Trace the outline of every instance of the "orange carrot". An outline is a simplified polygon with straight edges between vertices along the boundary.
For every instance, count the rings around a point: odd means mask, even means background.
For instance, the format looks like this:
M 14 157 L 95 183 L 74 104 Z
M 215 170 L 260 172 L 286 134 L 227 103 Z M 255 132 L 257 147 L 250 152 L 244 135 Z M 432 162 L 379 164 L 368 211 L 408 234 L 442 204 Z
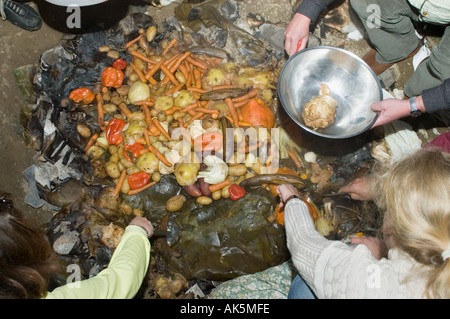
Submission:
M 193 73 L 194 75 L 195 83 L 195 87 L 199 89 L 201 89 L 201 73 L 199 69 L 194 69 Z
M 192 123 L 196 120 L 197 120 L 203 117 L 204 115 L 205 114 L 200 112 L 198 113 L 197 113 L 191 117 L 188 121 L 189 122 L 184 123 L 184 127 L 186 128 Z
M 231 185 L 231 181 L 228 179 L 223 180 L 225 181 L 216 184 L 210 185 L 209 188 L 210 192 L 212 193 L 225 187 L 229 185 Z
M 243 106 L 249 102 L 249 100 L 247 99 L 244 100 L 239 102 L 234 102 L 234 104 L 235 108 L 239 108 Z
M 213 119 L 217 119 L 219 114 L 219 112 L 218 110 L 214 110 L 205 108 L 196 108 L 195 111 L 205 113 L 210 114 Z
M 126 104 L 122 102 L 122 103 L 119 104 L 119 106 L 120 110 L 124 113 L 126 117 L 129 117 L 132 113 L 128 108 Z
M 289 150 L 288 151 L 288 155 L 293 161 L 297 168 L 300 169 L 302 166 L 302 164 L 298 156 L 293 151 Z
M 237 88 L 239 88 L 235 85 L 220 85 L 212 87 L 212 90 L 230 89 Z
M 180 110 L 181 110 L 181 108 L 177 106 L 174 106 L 170 108 L 166 110 L 165 109 L 165 114 L 167 115 L 171 115 L 176 112 Z
M 255 88 L 246 94 L 239 97 L 233 98 L 233 102 L 241 102 L 241 101 L 255 97 L 258 93 L 258 90 L 259 89 Z
M 154 64 L 157 62 L 149 58 L 143 54 L 140 53 L 136 51 L 132 51 L 130 54 L 144 61 L 149 63 Z
M 179 83 L 178 81 L 170 70 L 163 64 L 162 66 L 161 64 L 161 69 L 169 79 L 174 85 L 178 85 Z
M 147 73 L 145 74 L 145 78 L 148 80 L 158 71 L 160 67 L 165 61 L 166 60 L 162 59 L 161 60 L 157 62 L 157 63 L 153 65 L 153 67 L 149 69 Z
M 138 76 L 141 82 L 147 82 L 147 79 L 146 79 L 144 74 L 134 63 L 130 62 L 129 64 L 132 68 L 134 71 Z
M 179 83 L 178 85 L 174 86 L 167 90 L 165 94 L 168 95 L 173 94 L 179 91 L 185 84 L 186 83 Z
M 208 65 L 204 62 L 199 59 L 193 58 L 192 56 L 188 56 L 185 60 L 192 64 L 200 68 L 205 70 L 208 69 Z
M 191 54 L 190 52 L 186 52 L 183 54 L 178 58 L 175 61 L 171 67 L 169 68 L 171 72 L 175 72 L 175 70 L 176 70 L 180 67 L 182 62 Z
M 154 105 L 155 104 L 151 101 L 145 100 L 141 100 L 143 101 L 138 101 L 134 102 L 134 105 L 136 105 L 140 106 L 145 105 L 150 107 Z
M 143 36 L 144 35 L 139 35 L 139 36 L 132 40 L 127 43 L 126 42 L 125 48 L 129 48 L 132 45 L 140 40 Z
M 187 90 L 193 92 L 201 93 L 205 93 L 209 91 L 207 90 L 195 87 L 188 87 Z
M 125 168 L 124 170 L 122 170 L 121 174 L 115 187 L 113 193 L 114 197 L 117 197 L 119 193 L 124 181 L 127 174 L 127 172 Z
M 232 99 L 228 97 L 228 98 L 225 99 L 225 102 L 227 105 L 233 120 L 233 124 L 235 127 L 239 127 L 239 121 L 238 116 L 236 110 L 234 106 L 234 103 Z
M 84 150 L 85 150 L 85 152 L 93 145 L 98 137 L 98 134 L 96 133 L 92 135 L 89 140 Z
M 130 196 L 135 195 L 147 189 L 156 184 L 156 182 L 152 181 L 154 182 L 151 182 L 140 188 L 135 189 L 131 190 L 131 188 L 128 192 L 129 197 Z
M 147 105 L 143 104 L 141 107 L 144 112 L 145 116 L 145 119 L 148 129 L 152 135 L 156 133 L 157 133 L 158 129 L 154 124 L 152 118 L 150 111 Z
M 103 103 L 104 105 L 103 97 L 100 93 L 96 95 L 97 105 L 98 123 L 101 130 L 105 130 L 106 128 L 106 126 L 104 120 L 104 116 Z
M 175 38 L 171 40 L 164 49 L 161 54 L 163 56 L 177 43 L 177 39 Z
M 188 77 L 188 71 L 185 65 L 184 64 L 180 64 L 178 67 L 178 70 L 182 73 L 186 80 Z
M 172 165 L 159 150 L 152 145 L 148 145 L 148 149 L 154 154 L 158 157 L 159 160 L 163 162 L 166 166 L 171 167 Z
M 158 120 L 157 118 L 153 118 L 153 122 L 155 125 L 159 130 L 169 141 L 171 140 L 170 136 Z

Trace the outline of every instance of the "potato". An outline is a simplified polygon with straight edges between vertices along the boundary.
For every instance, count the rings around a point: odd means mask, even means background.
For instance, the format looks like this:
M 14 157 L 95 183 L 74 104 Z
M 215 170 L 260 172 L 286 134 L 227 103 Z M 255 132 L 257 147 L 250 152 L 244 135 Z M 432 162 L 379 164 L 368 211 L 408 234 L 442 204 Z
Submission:
M 184 163 L 177 165 L 177 166 L 174 171 L 175 176 L 179 185 L 182 186 L 186 186 L 191 185 L 195 183 L 197 179 L 197 177 L 196 177 L 200 167 L 200 163 Z
M 159 111 L 163 111 L 168 109 L 172 107 L 174 105 L 174 101 L 173 97 L 169 96 L 160 96 L 156 98 L 156 99 L 154 108 Z
M 240 176 L 244 175 L 247 171 L 247 166 L 244 164 L 240 164 L 236 165 L 230 166 L 229 167 L 228 175 L 233 176 Z
M 151 152 L 147 152 L 139 156 L 139 157 L 136 162 L 136 166 L 141 170 L 149 174 L 153 174 L 154 172 L 158 171 L 159 164 L 159 160 L 156 156 L 156 155 Z
M 180 90 L 175 96 L 174 101 L 174 105 L 179 107 L 182 108 L 186 107 L 194 103 L 195 103 L 196 99 L 195 98 L 194 93 L 186 90 Z
M 86 151 L 86 155 L 91 158 L 99 158 L 103 155 L 104 151 L 104 149 L 99 146 L 95 145 L 93 145 Z
M 174 212 L 180 210 L 186 200 L 186 197 L 183 195 L 178 195 L 171 197 L 166 203 L 166 207 L 165 205 L 166 210 L 170 212 Z
M 105 168 L 108 175 L 110 177 L 114 179 L 119 178 L 121 173 L 121 172 L 119 169 L 117 162 L 114 162 L 110 161 L 105 164 Z
M 201 196 L 196 199 L 196 202 L 201 205 L 208 205 L 212 203 L 212 198 L 204 196 Z
M 212 198 L 215 200 L 217 200 L 221 198 L 222 196 L 222 190 L 216 190 L 218 191 L 214 191 L 212 194 Z
M 129 124 L 127 128 L 124 132 L 126 136 L 133 137 L 131 136 L 136 136 L 140 137 L 143 136 L 144 132 L 147 128 L 147 127 L 144 121 L 131 121 L 133 122 L 129 122 Z
M 91 130 L 86 126 L 82 124 L 78 124 L 76 127 L 77 131 L 81 136 L 85 138 L 89 138 L 91 135 Z
M 150 97 L 150 87 L 146 84 L 140 81 L 137 81 L 133 83 L 129 89 L 128 94 L 128 98 L 129 102 L 133 104 L 138 101 L 142 101 L 145 100 Z
M 215 86 L 224 85 L 226 82 L 226 74 L 223 69 L 215 68 L 211 68 L 205 76 L 203 77 L 202 82 L 202 88 L 207 89 L 209 89 Z

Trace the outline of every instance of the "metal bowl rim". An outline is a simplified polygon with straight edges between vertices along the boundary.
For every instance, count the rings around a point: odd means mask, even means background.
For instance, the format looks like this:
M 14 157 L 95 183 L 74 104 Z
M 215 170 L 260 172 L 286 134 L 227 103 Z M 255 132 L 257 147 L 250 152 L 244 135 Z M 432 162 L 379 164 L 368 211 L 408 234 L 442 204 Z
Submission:
M 337 136 L 325 134 L 315 131 L 299 122 L 294 116 L 284 105 L 282 95 L 278 94 L 281 104 L 286 112 L 293 121 L 303 129 L 315 135 L 322 137 L 333 139 L 344 139 L 354 137 L 361 134 L 371 128 L 376 121 L 379 115 L 379 112 L 377 112 L 372 122 L 362 130 L 358 132 L 342 136 Z M 328 46 L 315 46 L 297 52 L 289 58 L 283 66 L 279 74 L 279 78 L 280 78 L 288 64 L 296 56 L 309 51 L 320 49 L 328 49 L 334 51 L 339 51 L 348 55 L 358 60 L 361 64 L 367 68 L 374 78 L 377 78 L 375 72 L 371 69 L 367 63 L 354 53 L 344 49 Z M 380 97 L 382 100 L 383 94 L 382 89 L 380 81 L 376 81 L 379 91 Z M 281 92 L 280 81 L 278 81 L 277 86 L 278 92 Z

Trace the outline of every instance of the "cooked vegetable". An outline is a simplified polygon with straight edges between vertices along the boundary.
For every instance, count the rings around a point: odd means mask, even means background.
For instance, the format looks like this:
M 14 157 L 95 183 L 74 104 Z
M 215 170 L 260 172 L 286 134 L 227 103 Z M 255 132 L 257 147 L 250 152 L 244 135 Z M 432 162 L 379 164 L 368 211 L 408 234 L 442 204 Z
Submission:
M 123 140 L 122 131 L 126 124 L 126 122 L 120 119 L 113 119 L 109 121 L 106 131 L 106 138 L 109 144 L 115 145 L 119 145 Z
M 117 69 L 122 70 L 126 68 L 127 64 L 128 63 L 124 60 L 120 58 L 118 58 L 118 60 L 117 58 L 113 64 L 113 67 Z
M 184 186 L 191 185 L 195 183 L 197 179 L 197 174 L 201 165 L 198 163 L 183 163 L 176 166 L 174 172 L 176 178 L 179 185 Z
M 89 104 L 92 103 L 95 98 L 95 94 L 88 88 L 79 88 L 72 91 L 71 92 L 69 96 L 70 99 L 77 103 Z
M 170 212 L 174 212 L 180 210 L 186 201 L 186 197 L 183 195 L 178 195 L 171 197 L 166 203 L 166 207 L 165 205 L 166 210 Z
M 128 183 L 130 187 L 130 189 L 134 190 L 142 187 L 149 183 L 151 176 L 147 173 L 143 171 L 139 172 L 137 172 L 132 174 L 128 176 Z
M 158 170 L 159 164 L 159 160 L 155 154 L 151 152 L 146 152 L 138 157 L 136 162 L 136 166 L 141 170 L 149 174 L 152 174 Z
M 149 86 L 145 83 L 141 81 L 135 81 L 131 86 L 128 92 L 128 97 L 129 101 L 133 104 L 138 101 L 143 101 L 150 97 L 150 90 Z
M 106 67 L 102 73 L 101 78 L 101 82 L 103 86 L 117 88 L 121 86 L 124 80 L 124 73 L 120 70 L 116 68 L 112 67 Z
M 223 136 L 220 132 L 216 131 L 210 131 L 194 139 L 194 149 L 196 150 L 209 151 L 219 151 L 223 146 Z
M 196 199 L 196 202 L 201 205 L 208 205 L 212 203 L 212 198 L 204 196 L 201 196 Z
M 204 181 L 210 184 L 217 184 L 224 181 L 228 174 L 229 169 L 227 164 L 223 160 L 216 156 L 212 155 L 207 155 L 203 161 L 204 164 L 207 165 L 207 169 L 198 173 L 198 177 L 204 178 Z
M 232 184 L 228 189 L 230 196 L 231 199 L 233 200 L 237 200 L 246 195 L 246 192 L 244 188 L 237 184 Z

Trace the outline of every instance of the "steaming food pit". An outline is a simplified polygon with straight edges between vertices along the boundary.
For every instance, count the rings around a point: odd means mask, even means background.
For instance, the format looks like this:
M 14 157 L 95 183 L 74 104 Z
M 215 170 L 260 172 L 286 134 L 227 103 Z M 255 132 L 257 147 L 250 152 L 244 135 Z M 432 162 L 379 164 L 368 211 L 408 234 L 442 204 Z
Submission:
M 146 216 L 156 228 L 152 240 L 152 262 L 138 298 L 169 298 L 192 297 L 192 288 L 197 287 L 206 295 L 218 283 L 284 263 L 290 259 L 285 240 L 283 212 L 276 190 L 277 185 L 289 183 L 297 187 L 307 203 L 318 230 L 328 238 L 343 240 L 356 233 L 375 235 L 379 232 L 382 216 L 371 202 L 358 202 L 344 196 L 330 198 L 327 194 L 333 193 L 354 178 L 366 174 L 379 158 L 372 150 L 373 145 L 386 145 L 382 132 L 370 131 L 346 141 L 331 141 L 308 134 L 292 123 L 280 107 L 276 89 L 278 74 L 286 59 L 282 46 L 277 41 L 284 28 L 266 12 L 252 12 L 257 7 L 233 0 L 223 1 L 184 1 L 161 9 L 136 7 L 115 26 L 65 38 L 58 45 L 42 54 L 32 87 L 37 97 L 36 104 L 23 109 L 25 142 L 39 153 L 45 161 L 34 166 L 36 195 L 55 209 L 55 214 L 46 226 L 46 233 L 55 251 L 63 262 L 79 264 L 84 279 L 93 276 L 106 267 L 128 223 L 136 215 Z M 321 19 L 318 41 L 328 42 L 335 39 L 340 46 L 346 34 L 330 28 Z M 173 16 L 161 23 L 158 10 L 173 10 Z M 324 99 L 330 94 L 325 89 L 320 93 Z M 286 5 L 277 4 L 276 8 L 287 11 Z M 384 149 L 388 158 L 391 151 L 388 146 Z M 287 25 L 290 14 L 281 21 Z

